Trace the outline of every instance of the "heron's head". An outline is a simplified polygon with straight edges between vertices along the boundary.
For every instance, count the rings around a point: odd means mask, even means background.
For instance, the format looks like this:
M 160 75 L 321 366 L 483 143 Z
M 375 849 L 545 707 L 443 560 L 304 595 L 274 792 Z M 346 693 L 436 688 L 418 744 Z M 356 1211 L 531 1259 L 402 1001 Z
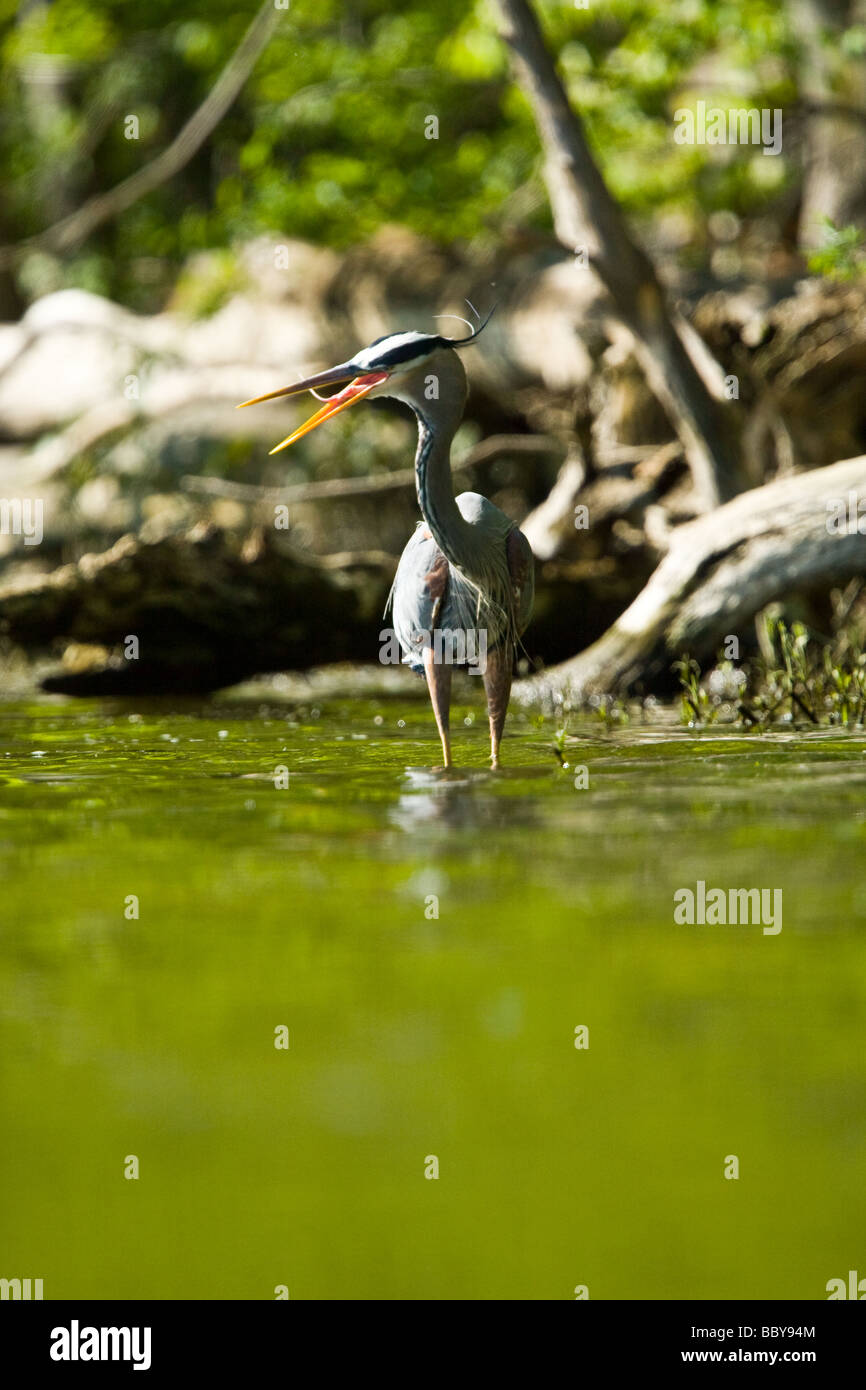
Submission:
M 489 320 L 492 312 L 467 338 L 455 339 L 411 331 L 385 336 L 359 351 L 347 361 L 289 386 L 246 401 L 239 408 L 310 391 L 314 393 L 330 387 L 343 387 L 327 399 L 319 411 L 271 450 L 271 455 L 287 447 L 341 411 L 366 398 L 388 396 L 413 403 L 424 398 L 426 386 L 429 398 L 429 380 L 444 373 L 448 376 L 458 372 L 461 384 L 465 380 L 454 349 L 474 341 Z

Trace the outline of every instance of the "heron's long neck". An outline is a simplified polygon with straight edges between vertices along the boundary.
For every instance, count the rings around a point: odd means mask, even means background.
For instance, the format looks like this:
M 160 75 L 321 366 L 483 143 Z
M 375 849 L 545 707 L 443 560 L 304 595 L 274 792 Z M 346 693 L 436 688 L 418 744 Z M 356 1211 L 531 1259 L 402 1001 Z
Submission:
M 453 490 L 450 460 L 451 442 L 460 419 L 435 422 L 416 404 L 418 423 L 418 446 L 415 459 L 416 487 L 420 509 L 439 548 L 449 561 L 472 578 L 473 560 L 477 558 L 472 526 L 464 519 L 457 506 Z

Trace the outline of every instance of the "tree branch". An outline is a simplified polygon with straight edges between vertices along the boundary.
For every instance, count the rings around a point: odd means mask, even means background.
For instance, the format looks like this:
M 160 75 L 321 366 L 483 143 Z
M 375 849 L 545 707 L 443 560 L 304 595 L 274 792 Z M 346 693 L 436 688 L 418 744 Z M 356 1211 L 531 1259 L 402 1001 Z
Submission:
M 11 266 L 26 252 L 42 247 L 61 252 L 68 252 L 82 243 L 98 226 L 123 212 L 140 199 L 176 175 L 203 145 L 237 98 L 279 21 L 279 13 L 272 0 L 265 0 L 207 97 L 167 148 L 146 165 L 108 191 L 94 196 L 75 211 L 43 231 L 15 245 L 0 248 L 0 270 Z
M 184 491 L 250 502 L 272 501 L 287 504 L 363 495 L 415 487 L 415 469 L 405 469 L 370 476 L 338 478 L 283 487 L 266 487 L 195 475 L 185 475 L 180 483 Z M 556 441 L 544 436 L 522 435 L 494 435 L 482 441 L 461 458 L 452 462 L 452 472 L 457 472 L 506 455 L 523 454 L 552 454 L 557 448 Z

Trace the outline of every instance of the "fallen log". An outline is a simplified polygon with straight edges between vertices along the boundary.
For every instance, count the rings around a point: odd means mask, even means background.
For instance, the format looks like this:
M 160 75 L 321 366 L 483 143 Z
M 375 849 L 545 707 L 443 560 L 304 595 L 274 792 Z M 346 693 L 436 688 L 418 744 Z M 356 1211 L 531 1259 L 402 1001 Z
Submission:
M 200 525 L 185 534 L 148 539 L 126 535 L 103 555 L 88 555 L 41 578 L 0 588 L 0 635 L 31 652 L 48 650 L 60 643 L 94 647 L 97 664 L 60 672 L 43 683 L 46 690 L 76 695 L 174 693 L 201 693 L 230 685 L 258 673 L 307 668 L 334 661 L 370 659 L 393 570 L 392 560 L 377 554 L 340 556 L 344 572 L 295 548 L 288 539 L 258 528 L 240 545 L 214 526 Z
M 699 660 L 714 659 L 726 636 L 744 637 L 753 617 L 768 604 L 797 592 L 828 588 L 866 573 L 866 454 L 819 469 L 782 479 L 744 493 L 718 509 L 670 532 L 668 551 L 639 595 L 600 639 L 573 658 L 517 685 L 515 694 L 525 701 L 542 698 L 580 702 L 595 694 L 622 693 L 666 684 L 672 662 L 686 652 Z

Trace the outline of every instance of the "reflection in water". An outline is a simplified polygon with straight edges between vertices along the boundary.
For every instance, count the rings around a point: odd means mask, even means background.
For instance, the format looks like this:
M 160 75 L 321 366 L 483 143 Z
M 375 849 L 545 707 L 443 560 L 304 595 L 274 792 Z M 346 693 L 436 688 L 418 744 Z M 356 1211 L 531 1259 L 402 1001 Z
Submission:
M 396 802 L 389 810 L 389 818 L 394 825 L 409 833 L 434 826 L 447 830 L 466 830 L 529 826 L 538 822 L 538 805 L 523 797 L 507 797 L 500 794 L 510 775 L 504 770 L 432 770 L 428 768 L 408 767 L 405 772 L 404 787 Z M 522 768 L 518 774 L 522 782 L 533 773 Z M 540 775 L 550 778 L 550 771 L 544 770 Z

